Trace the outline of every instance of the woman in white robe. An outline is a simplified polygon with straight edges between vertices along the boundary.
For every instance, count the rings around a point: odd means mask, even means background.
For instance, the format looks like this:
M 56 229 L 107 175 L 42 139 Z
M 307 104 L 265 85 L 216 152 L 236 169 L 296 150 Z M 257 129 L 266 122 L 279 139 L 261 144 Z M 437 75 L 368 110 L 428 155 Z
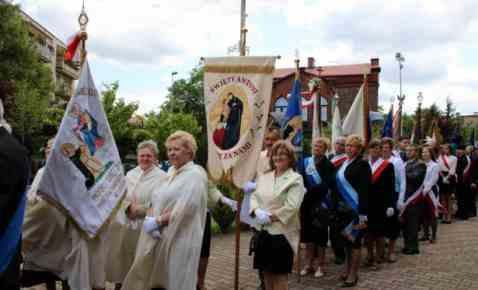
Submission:
M 116 283 L 116 289 L 120 289 L 122 283 L 134 260 L 137 244 L 141 231 L 144 218 L 146 211 L 150 208 L 152 192 L 157 189 L 166 178 L 166 173 L 156 166 L 158 152 L 157 143 L 151 140 L 147 140 L 140 143 L 137 148 L 137 158 L 138 166 L 127 173 L 126 178 L 128 192 L 115 218 L 110 226 L 108 236 L 107 265 L 106 273 L 108 282 Z
M 197 272 L 204 229 L 207 203 L 208 180 L 204 169 L 193 163 L 197 147 L 194 137 L 187 132 L 177 131 L 167 138 L 166 144 L 169 160 L 173 168 L 168 171 L 168 180 L 152 195 L 152 215 L 145 218 L 134 261 L 121 289 L 126 290 L 166 289 L 171 290 L 195 290 L 197 281 Z
M 22 250 L 24 262 L 23 271 L 42 271 L 49 272 L 67 281 L 72 290 L 99 289 L 105 289 L 106 285 L 105 268 L 105 236 L 104 231 L 99 233 L 94 239 L 90 239 L 81 232 L 66 215 L 37 195 L 38 185 L 44 170 L 40 169 L 35 178 L 28 194 L 28 200 L 22 232 Z M 46 156 L 49 154 L 53 140 L 49 140 L 45 152 Z

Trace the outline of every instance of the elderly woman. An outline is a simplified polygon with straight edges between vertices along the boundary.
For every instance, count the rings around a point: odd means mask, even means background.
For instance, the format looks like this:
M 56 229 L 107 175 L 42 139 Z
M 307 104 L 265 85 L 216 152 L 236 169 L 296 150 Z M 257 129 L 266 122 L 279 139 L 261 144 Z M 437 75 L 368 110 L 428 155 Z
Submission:
M 326 138 L 318 138 L 313 141 L 313 156 L 304 159 L 302 174 L 304 178 L 304 183 L 307 190 L 301 208 L 301 242 L 306 243 L 305 266 L 299 274 L 303 276 L 313 271 L 315 272 L 314 276 L 317 278 L 324 276 L 325 252 L 328 240 L 328 234 L 327 211 L 331 209 L 330 190 L 334 182 L 334 166 L 325 155 L 329 147 L 329 140 Z M 313 263 L 317 253 L 318 259 L 318 265 L 315 271 Z
M 358 270 L 360 265 L 363 231 L 366 227 L 367 218 L 368 212 L 369 194 L 371 179 L 371 169 L 367 161 L 362 158 L 363 142 L 362 138 L 356 135 L 349 135 L 346 140 L 346 149 L 347 159 L 341 166 L 336 175 L 336 180 L 337 190 L 339 194 L 338 199 L 346 205 L 353 213 L 354 217 L 351 223 L 344 228 L 343 233 L 346 239 L 346 264 L 345 273 L 340 277 L 343 282 L 340 287 L 352 287 L 356 285 L 358 281 Z
M 301 174 L 294 172 L 295 158 L 293 147 L 286 141 L 278 141 L 272 146 L 270 163 L 272 170 L 258 177 L 256 190 L 252 193 L 250 213 L 257 221 L 256 227 L 258 231 L 255 248 L 254 261 L 254 268 L 263 272 L 266 290 L 281 290 L 288 289 L 288 274 L 292 271 L 294 252 L 298 248 L 299 236 L 299 212 L 305 191 Z
M 71 289 L 75 290 L 94 289 L 105 289 L 106 283 L 105 271 L 106 251 L 105 234 L 100 232 L 94 239 L 87 239 L 76 227 L 70 219 L 55 207 L 51 205 L 37 195 L 38 186 L 44 170 L 40 169 L 36 175 L 28 194 L 28 202 L 24 220 L 23 228 L 22 251 L 24 256 L 23 275 L 22 279 L 25 287 L 30 283 L 34 283 L 36 279 L 44 274 L 38 275 L 38 272 L 48 272 L 67 281 Z M 47 157 L 54 141 L 50 139 L 45 150 Z M 51 289 L 55 289 L 53 284 Z
M 108 281 L 116 283 L 116 289 L 120 289 L 123 281 L 134 260 L 137 244 L 146 212 L 151 207 L 151 200 L 152 192 L 157 189 L 166 177 L 166 173 L 156 166 L 158 152 L 157 143 L 151 140 L 147 140 L 140 143 L 137 148 L 137 158 L 138 166 L 128 172 L 126 176 L 127 186 L 127 195 L 120 207 L 115 220 L 111 223 L 108 239 L 107 266 L 106 272 Z
M 152 213 L 145 218 L 139 240 L 134 262 L 125 279 L 121 289 L 128 290 L 160 289 L 191 290 L 196 288 L 198 267 L 205 222 L 207 205 L 208 181 L 205 170 L 193 162 L 197 149 L 196 141 L 192 135 L 183 131 L 177 131 L 168 137 L 166 143 L 168 158 L 172 166 L 168 173 L 167 181 L 161 184 L 152 197 Z

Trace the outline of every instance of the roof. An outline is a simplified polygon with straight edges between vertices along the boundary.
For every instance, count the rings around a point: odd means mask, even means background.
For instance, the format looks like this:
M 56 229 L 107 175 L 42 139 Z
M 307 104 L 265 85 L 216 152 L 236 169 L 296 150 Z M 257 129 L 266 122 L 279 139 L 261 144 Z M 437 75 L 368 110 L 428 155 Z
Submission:
M 369 74 L 372 68 L 370 63 L 365 63 L 361 64 L 341 65 L 326 66 L 322 66 L 314 68 L 301 68 L 307 73 L 314 75 L 318 77 L 330 77 L 341 76 L 362 75 L 365 73 Z M 274 72 L 274 79 L 278 79 L 283 78 L 295 73 L 296 69 L 294 68 L 276 68 Z M 322 70 L 319 74 L 319 67 Z

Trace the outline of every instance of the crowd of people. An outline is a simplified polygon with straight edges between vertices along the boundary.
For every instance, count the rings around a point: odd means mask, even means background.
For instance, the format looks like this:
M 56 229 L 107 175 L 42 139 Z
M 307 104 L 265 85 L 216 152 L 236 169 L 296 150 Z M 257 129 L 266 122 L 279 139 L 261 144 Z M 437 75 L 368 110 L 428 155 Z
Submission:
M 437 242 L 438 219 L 445 224 L 452 223 L 452 218 L 465 219 L 476 215 L 476 191 L 478 183 L 478 149 L 459 145 L 454 156 L 450 145 L 425 144 L 421 146 L 413 145 L 405 138 L 400 139 L 396 150 L 392 139 L 371 140 L 366 146 L 358 135 L 337 138 L 334 143 L 323 137 L 312 140 L 312 155 L 298 158 L 292 144 L 281 139 L 280 129 L 272 128 L 265 135 L 264 150 L 260 155 L 255 178 L 243 186 L 247 212 L 252 221 L 252 238 L 253 268 L 258 270 L 262 290 L 288 290 L 288 276 L 297 264 L 301 276 L 312 275 L 318 279 L 327 274 L 326 251 L 330 241 L 336 264 L 344 264 L 339 287 L 354 287 L 357 283 L 362 265 L 378 271 L 380 264 L 397 262 L 396 241 L 402 236 L 404 241 L 403 255 L 420 254 L 420 241 Z M 2 192 L 0 199 L 0 245 L 15 248 L 5 267 L 0 268 L 0 289 L 14 289 L 46 282 L 48 290 L 56 289 L 55 280 L 64 280 L 64 289 L 105 289 L 106 282 L 115 283 L 115 289 L 133 290 L 146 289 L 204 290 L 211 240 L 211 218 L 208 209 L 220 203 L 237 211 L 237 201 L 223 195 L 208 177 L 206 170 L 194 162 L 197 146 L 194 136 L 181 130 L 174 133 L 165 141 L 170 168 L 166 172 L 159 168 L 157 144 L 151 140 L 142 141 L 137 148 L 138 166 L 126 173 L 127 195 L 104 229 L 93 239 L 87 238 L 68 216 L 37 193 L 42 170 L 38 171 L 25 197 L 29 171 L 27 153 L 10 133 L 9 125 L 0 117 L 0 173 Z M 20 214 L 25 216 L 16 242 L 5 243 L 2 238 L 10 230 Z M 46 159 L 53 143 L 51 139 L 46 146 Z M 23 197 L 27 200 L 23 211 L 21 207 Z M 453 198 L 457 200 L 455 212 Z

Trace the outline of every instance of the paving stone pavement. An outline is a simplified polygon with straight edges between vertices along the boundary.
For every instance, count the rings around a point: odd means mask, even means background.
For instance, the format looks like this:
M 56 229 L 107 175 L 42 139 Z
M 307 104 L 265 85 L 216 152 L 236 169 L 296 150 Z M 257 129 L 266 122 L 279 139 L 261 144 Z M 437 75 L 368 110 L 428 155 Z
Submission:
M 420 255 L 414 256 L 398 255 L 398 262 L 393 264 L 384 264 L 377 272 L 362 268 L 359 273 L 360 278 L 358 285 L 351 289 L 372 290 L 378 289 L 409 290 L 423 290 L 428 289 L 439 290 L 458 289 L 463 290 L 478 289 L 478 218 L 474 218 L 467 221 L 457 221 L 450 225 L 439 224 L 437 244 L 432 244 L 421 242 Z M 206 282 L 208 290 L 233 290 L 234 248 L 234 234 L 215 236 L 212 241 L 211 255 Z M 307 290 L 338 289 L 338 276 L 343 268 L 332 263 L 331 252 L 328 248 L 326 275 L 318 279 L 311 276 L 303 277 L 299 283 L 296 274 L 289 276 L 290 290 Z M 248 251 L 250 236 L 249 232 L 243 232 L 241 236 L 240 277 L 240 290 L 255 290 L 258 284 L 257 272 L 252 269 L 252 257 L 248 257 Z M 38 286 L 24 290 L 45 290 Z M 112 286 L 108 284 L 108 290 L 113 290 Z M 398 243 L 397 252 L 401 247 L 401 243 Z

